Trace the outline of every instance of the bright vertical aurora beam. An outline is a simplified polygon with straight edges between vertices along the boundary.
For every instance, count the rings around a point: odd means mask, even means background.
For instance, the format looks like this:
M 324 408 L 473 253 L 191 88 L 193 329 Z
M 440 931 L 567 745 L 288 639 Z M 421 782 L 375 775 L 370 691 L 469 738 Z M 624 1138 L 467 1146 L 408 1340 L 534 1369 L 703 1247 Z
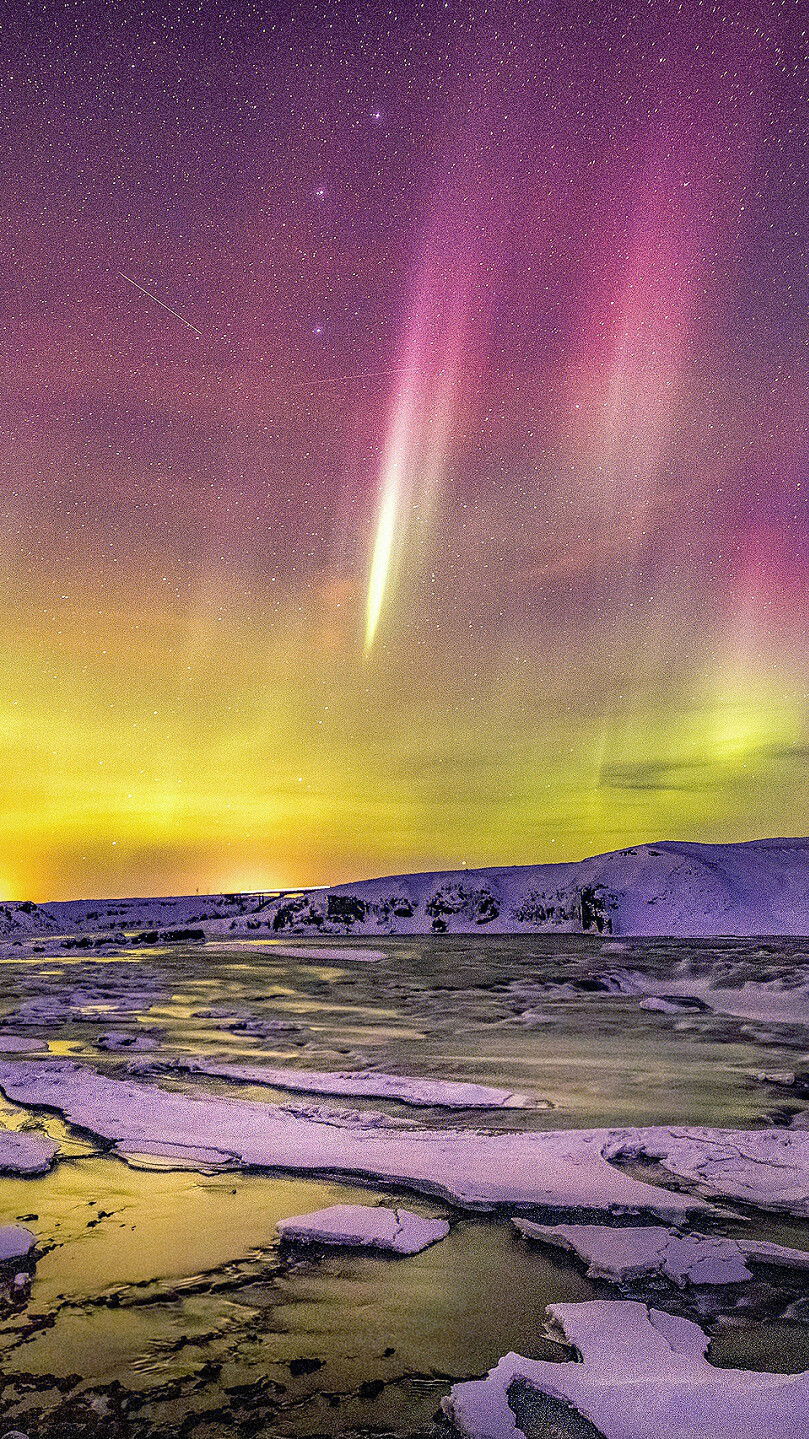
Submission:
M 406 392 L 399 397 L 396 419 L 383 470 L 382 489 L 369 577 L 366 610 L 365 637 L 365 654 L 369 653 L 373 644 L 383 605 L 392 562 L 397 524 L 401 504 L 405 464 L 407 427 L 406 416 L 411 407 Z
M 487 344 L 482 338 L 488 304 L 481 282 L 492 277 L 492 234 L 496 218 L 492 166 L 481 172 L 485 150 L 479 132 L 481 121 L 476 105 L 474 125 L 448 137 L 442 178 L 432 199 L 407 299 L 399 350 L 391 370 L 399 377 L 392 399 L 379 479 L 379 494 L 366 597 L 364 652 L 369 657 L 416 514 L 421 522 L 438 521 L 434 503 L 441 494 L 456 438 L 463 383 L 468 376 L 470 359 L 479 366 Z M 415 549 L 408 545 L 408 561 L 415 560 Z
M 380 492 L 367 589 L 364 646 L 365 656 L 371 653 L 393 577 L 398 552 L 417 504 L 422 514 L 428 512 L 446 471 L 450 455 L 457 386 L 464 355 L 472 271 L 472 262 L 453 264 L 445 250 L 447 226 L 437 226 L 431 242 L 427 244 L 406 335 L 402 364 L 395 369 L 401 378 L 393 406 L 381 470 Z
M 401 365 L 397 367 L 400 377 L 393 405 L 381 470 L 380 495 L 367 589 L 364 652 L 367 657 L 372 649 L 392 575 L 396 550 L 406 516 L 423 415 L 424 382 L 427 366 L 426 350 L 432 293 L 432 266 L 422 261 L 415 300 L 404 338 Z
M 397 397 L 382 469 L 381 489 L 368 582 L 364 646 L 366 656 L 372 648 L 392 574 L 398 540 L 407 521 L 416 481 L 419 502 L 431 501 L 446 467 L 457 365 L 450 359 L 440 375 L 435 374 L 425 355 L 416 353 L 407 369 Z M 423 396 L 428 390 L 433 403 L 426 414 Z M 456 352 L 460 336 L 453 326 L 454 348 Z
M 453 455 L 464 440 L 464 425 L 474 424 L 478 385 L 491 354 L 494 294 L 504 270 L 506 220 L 513 208 L 505 175 L 513 158 L 511 138 L 495 128 L 488 101 L 476 96 L 467 124 L 448 132 L 440 180 L 434 193 L 405 314 L 401 347 L 394 369 L 401 379 L 393 400 L 380 474 L 376 522 L 367 587 L 364 647 L 366 658 L 371 652 L 396 573 L 406 552 L 411 571 L 419 563 L 413 521 L 418 516 L 423 547 L 443 521 L 437 509 Z

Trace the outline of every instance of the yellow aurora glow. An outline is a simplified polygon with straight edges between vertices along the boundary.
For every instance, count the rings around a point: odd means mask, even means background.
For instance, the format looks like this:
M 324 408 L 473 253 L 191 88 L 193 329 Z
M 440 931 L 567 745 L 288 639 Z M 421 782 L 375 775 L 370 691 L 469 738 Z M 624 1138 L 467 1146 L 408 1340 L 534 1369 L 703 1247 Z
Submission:
M 718 674 L 686 695 L 673 684 L 612 733 L 608 762 L 599 767 L 600 733 L 594 716 L 610 692 L 609 676 L 564 656 L 560 642 L 547 662 L 505 657 L 484 676 L 462 671 L 451 651 L 419 664 L 402 710 L 398 676 L 410 663 L 408 644 L 378 662 L 351 658 L 350 648 L 323 650 L 321 638 L 335 604 L 326 585 L 304 621 L 294 621 L 295 603 L 279 615 L 269 635 L 262 604 L 233 606 L 214 636 L 195 612 L 157 613 L 148 594 L 120 612 L 98 610 L 89 628 L 80 609 L 62 612 L 47 645 L 33 635 L 27 606 L 5 614 L 4 688 L 0 717 L 0 758 L 7 784 L 0 828 L 5 898 L 275 887 L 333 881 L 384 871 L 572 857 L 660 835 L 744 838 L 750 833 L 751 805 L 763 785 L 770 794 L 767 829 L 794 831 L 799 797 L 789 751 L 799 743 L 805 717 L 802 683 L 772 672 L 746 673 L 744 688 Z M 550 691 L 568 716 L 562 743 L 553 717 L 534 697 Z M 346 608 L 345 634 L 356 633 L 360 596 Z M 175 671 L 164 668 L 166 646 L 181 658 Z
M 805 69 L 786 63 L 806 38 L 787 34 L 796 15 L 754 25 L 746 9 L 615 7 L 585 30 L 568 6 L 505 6 L 499 16 L 415 6 L 411 23 L 391 30 L 383 7 L 315 7 L 306 22 L 278 7 L 273 38 L 248 6 L 236 29 L 160 30 L 145 6 L 140 50 L 113 6 L 96 76 L 72 7 L 9 36 L 0 236 L 5 237 L 4 423 L 0 430 L 0 889 L 32 898 L 314 884 L 408 870 L 572 858 L 658 837 L 723 840 L 806 832 L 809 785 L 806 257 Z

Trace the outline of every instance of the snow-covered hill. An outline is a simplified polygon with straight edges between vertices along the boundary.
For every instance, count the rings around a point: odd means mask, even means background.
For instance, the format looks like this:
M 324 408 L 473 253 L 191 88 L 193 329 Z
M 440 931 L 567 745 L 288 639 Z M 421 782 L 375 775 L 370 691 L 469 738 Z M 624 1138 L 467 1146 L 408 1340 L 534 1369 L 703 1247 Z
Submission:
M 139 932 L 143 942 L 148 938 L 154 943 L 159 936 L 170 937 L 170 931 L 193 930 L 198 938 L 203 937 L 203 926 L 212 920 L 239 917 L 266 904 L 267 896 L 251 894 L 220 894 L 171 897 L 153 897 L 80 900 L 39 904 L 31 902 L 0 902 L 0 942 L 41 935 L 85 935 L 89 934 L 124 935 L 130 938 Z
M 732 845 L 667 842 L 638 846 L 571 863 L 394 876 L 281 897 L 254 914 L 219 922 L 210 928 L 255 932 L 258 927 L 293 933 L 470 933 L 591 932 L 596 934 L 704 936 L 797 934 L 809 936 L 809 839 L 772 839 Z
M 755 840 L 744 844 L 715 845 L 670 841 L 632 847 L 578 862 L 393 876 L 320 889 L 272 895 L 219 895 L 67 902 L 42 905 L 6 903 L 0 907 L 0 940 L 50 935 L 123 935 L 137 943 L 228 934 L 321 934 L 379 936 L 383 934 L 585 932 L 596 934 L 702 936 L 809 935 L 809 838 Z

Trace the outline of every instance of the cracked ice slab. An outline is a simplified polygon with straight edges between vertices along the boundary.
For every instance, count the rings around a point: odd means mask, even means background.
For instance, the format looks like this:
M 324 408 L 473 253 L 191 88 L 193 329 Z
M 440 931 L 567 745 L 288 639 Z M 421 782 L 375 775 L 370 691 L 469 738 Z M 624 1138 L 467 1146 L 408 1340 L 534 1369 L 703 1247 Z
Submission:
M 575 1253 L 586 1265 L 587 1277 L 618 1282 L 642 1279 L 652 1275 L 661 1275 L 680 1287 L 687 1285 L 718 1285 L 743 1282 L 753 1277 L 747 1266 L 743 1248 L 732 1238 L 698 1234 L 682 1235 L 676 1231 L 656 1226 L 610 1228 L 602 1225 L 541 1225 L 515 1217 L 512 1222 L 521 1233 L 531 1239 Z M 809 1254 L 801 1256 L 809 1263 Z
M 54 1107 L 70 1121 L 114 1143 L 119 1153 L 164 1154 L 180 1159 L 216 1149 L 218 1156 L 229 1154 L 232 1164 L 310 1172 L 354 1174 L 437 1194 L 459 1204 L 484 1207 L 502 1203 L 570 1209 L 647 1211 L 674 1220 L 700 1206 L 699 1200 L 639 1181 L 609 1163 L 602 1152 L 614 1132 L 606 1130 L 547 1132 L 481 1133 L 447 1130 L 392 1131 L 367 1125 L 367 1113 L 357 1115 L 357 1128 L 292 1113 L 267 1104 L 167 1091 L 153 1085 L 107 1077 L 86 1066 L 65 1062 L 0 1062 L 0 1086 L 17 1103 Z
M 588 1278 L 625 1282 L 659 1273 L 680 1287 L 687 1285 L 715 1285 L 742 1282 L 752 1278 L 747 1262 L 809 1271 L 809 1252 L 762 1240 L 707 1235 L 698 1233 L 683 1234 L 676 1230 L 653 1226 L 612 1228 L 604 1225 L 543 1225 L 515 1216 L 511 1222 L 525 1237 L 575 1253 L 586 1265 Z
M 164 1153 L 178 1158 L 214 1149 L 236 1164 L 310 1172 L 356 1174 L 432 1192 L 464 1205 L 514 1204 L 577 1210 L 638 1210 L 676 1221 L 700 1205 L 699 1198 L 644 1182 L 616 1166 L 624 1159 L 656 1158 L 669 1173 L 692 1184 L 701 1193 L 804 1216 L 809 1215 L 809 1132 L 777 1129 L 749 1131 L 672 1127 L 485 1133 L 451 1130 L 392 1131 L 369 1123 L 368 1112 L 343 1114 L 338 1125 L 322 1113 L 300 1114 L 281 1107 L 240 1100 L 167 1091 L 153 1085 L 110 1078 L 75 1062 L 0 1061 L 0 1084 L 12 1101 L 55 1108 L 71 1121 L 114 1143 L 120 1153 Z M 53 1142 L 39 1138 L 33 1142 L 49 1147 Z
M 280 1220 L 276 1225 L 282 1239 L 305 1243 L 322 1243 L 376 1248 L 401 1254 L 414 1254 L 446 1237 L 450 1227 L 447 1221 L 425 1218 L 405 1209 L 340 1204 L 308 1214 Z
M 741 1131 L 678 1126 L 615 1130 L 603 1147 L 608 1160 L 657 1159 L 666 1171 L 692 1184 L 703 1195 L 713 1198 L 724 1198 L 805 1217 L 809 1216 L 809 1133 L 772 1128 L 753 1131 Z
M 58 1144 L 47 1136 L 27 1131 L 16 1131 L 0 1130 L 0 1173 L 13 1173 L 25 1175 L 38 1175 L 47 1172 L 58 1150 Z
M 398 1100 L 411 1105 L 453 1108 L 527 1108 L 536 1106 L 528 1096 L 504 1089 L 460 1081 L 429 1080 L 369 1071 L 341 1071 L 323 1072 L 227 1063 L 204 1059 L 175 1061 L 172 1068 L 300 1092 Z
M 748 1439 L 804 1439 L 809 1429 L 809 1373 L 779 1374 L 715 1368 L 705 1358 L 709 1340 L 697 1324 L 630 1301 L 593 1301 L 584 1303 L 551 1305 L 546 1312 L 550 1327 L 578 1350 L 581 1360 L 559 1363 L 529 1359 L 514 1353 L 505 1355 L 484 1379 L 456 1384 L 441 1405 L 464 1439 L 520 1439 L 523 1435 L 509 1402 L 509 1389 L 520 1382 L 569 1406 L 592 1423 L 605 1439 Z

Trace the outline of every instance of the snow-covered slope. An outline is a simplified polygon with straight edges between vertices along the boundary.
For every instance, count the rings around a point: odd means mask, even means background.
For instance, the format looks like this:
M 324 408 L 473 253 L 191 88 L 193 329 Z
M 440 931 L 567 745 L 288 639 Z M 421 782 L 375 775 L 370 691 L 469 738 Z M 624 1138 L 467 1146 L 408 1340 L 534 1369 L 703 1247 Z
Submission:
M 255 913 L 216 923 L 207 928 L 248 933 L 267 928 L 275 932 L 361 934 L 448 932 L 526 933 L 547 931 L 686 936 L 792 934 L 809 935 L 809 839 L 771 839 L 733 845 L 713 845 L 665 841 L 569 863 L 393 876 L 275 899 Z
M 669 841 L 633 847 L 576 862 L 391 876 L 333 887 L 272 895 L 221 895 L 0 906 L 0 938 L 38 934 L 128 933 L 139 928 L 152 931 L 141 938 L 150 942 L 218 935 L 307 934 L 378 936 L 385 934 L 583 932 L 598 934 L 700 936 L 809 935 L 809 839 L 790 838 L 721 845 Z
M 163 931 L 180 928 L 191 929 L 215 918 L 239 917 L 266 904 L 268 896 L 256 894 L 230 894 L 94 899 L 44 903 L 0 901 L 0 941 L 39 935 L 70 935 L 90 932 L 132 935 L 133 931 L 146 930 L 162 935 Z

